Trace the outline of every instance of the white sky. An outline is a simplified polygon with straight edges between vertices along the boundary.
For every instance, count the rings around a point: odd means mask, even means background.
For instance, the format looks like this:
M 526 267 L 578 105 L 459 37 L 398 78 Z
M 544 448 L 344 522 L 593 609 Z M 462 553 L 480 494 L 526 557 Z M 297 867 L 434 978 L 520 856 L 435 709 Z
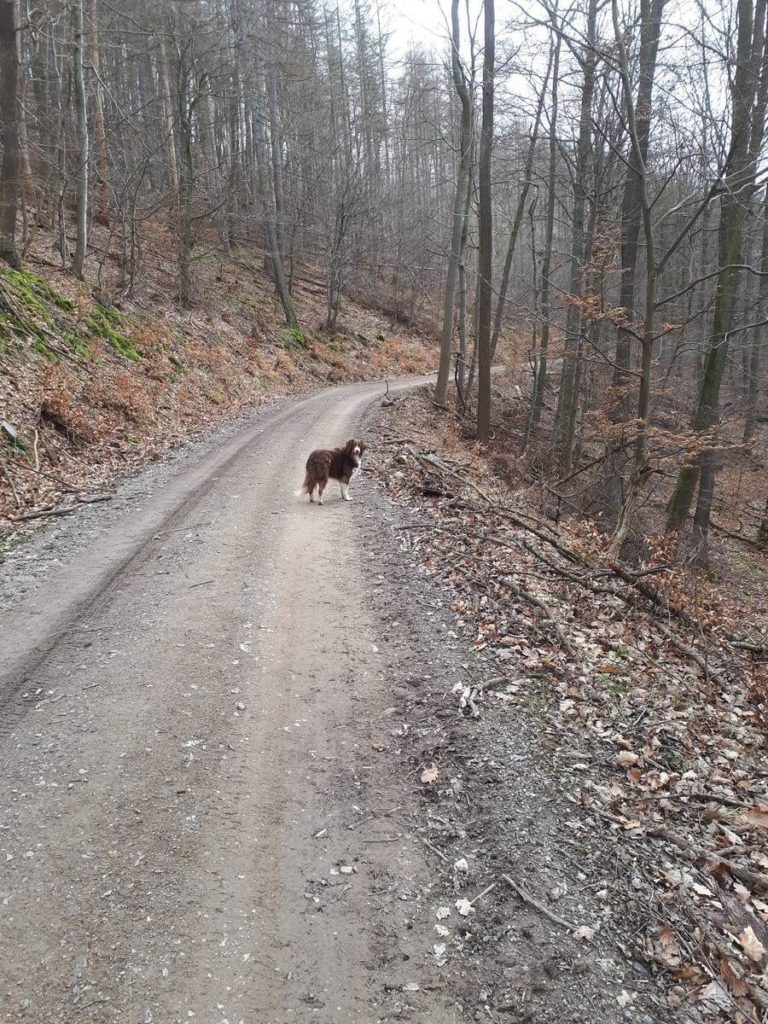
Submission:
M 447 34 L 446 22 L 438 0 L 382 0 L 382 18 L 392 33 L 391 41 L 392 57 L 399 56 L 405 52 L 411 42 L 418 42 L 424 45 L 434 46 L 438 51 L 444 51 Z M 450 0 L 442 6 L 445 16 L 450 20 Z

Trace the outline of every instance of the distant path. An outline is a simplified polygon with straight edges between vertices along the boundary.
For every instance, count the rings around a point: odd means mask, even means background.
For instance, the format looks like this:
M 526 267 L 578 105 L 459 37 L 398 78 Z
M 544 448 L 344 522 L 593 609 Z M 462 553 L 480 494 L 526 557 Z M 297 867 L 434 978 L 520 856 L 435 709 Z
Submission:
M 385 771 L 373 787 L 358 774 L 376 759 L 374 736 L 387 709 L 386 663 L 380 653 L 366 594 L 376 571 L 366 558 L 365 530 L 378 528 L 359 507 L 341 502 L 334 484 L 322 509 L 294 497 L 309 449 L 350 437 L 364 408 L 384 391 L 378 383 L 340 387 L 291 402 L 223 444 L 96 541 L 74 564 L 64 565 L 40 592 L 4 619 L 0 636 L 0 761 L 3 767 L 0 812 L 0 1017 L 10 1021 L 154 1024 L 276 1024 L 289 1021 L 370 1022 L 396 1019 L 405 985 L 421 982 L 407 1015 L 425 1024 L 459 1021 L 438 989 L 427 992 L 434 919 L 428 908 L 407 903 L 424 881 L 425 865 L 413 840 L 405 841 L 388 817 L 407 791 L 407 780 Z

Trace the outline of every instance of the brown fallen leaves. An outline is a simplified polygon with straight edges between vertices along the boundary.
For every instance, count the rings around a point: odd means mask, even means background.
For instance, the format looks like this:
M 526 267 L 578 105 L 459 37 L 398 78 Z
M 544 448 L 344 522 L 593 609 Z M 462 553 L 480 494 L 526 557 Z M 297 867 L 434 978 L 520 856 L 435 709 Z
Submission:
M 700 578 L 693 583 L 668 566 L 616 571 L 601 559 L 601 537 L 595 530 L 554 526 L 520 503 L 492 477 L 477 452 L 439 434 L 418 411 L 418 399 L 397 409 L 377 469 L 392 498 L 413 511 L 413 527 L 401 530 L 401 544 L 419 558 L 432 580 L 444 590 L 458 626 L 477 651 L 493 651 L 509 682 L 488 690 L 501 721 L 510 714 L 536 714 L 570 801 L 581 806 L 584 817 L 568 821 L 569 832 L 588 846 L 597 839 L 611 851 L 609 862 L 623 865 L 624 879 L 612 910 L 633 935 L 636 951 L 666 983 L 672 1006 L 686 1006 L 704 1020 L 764 1021 L 768 1005 L 768 775 L 766 752 L 765 686 L 755 693 L 756 681 L 764 678 L 766 624 L 739 605 L 737 595 L 719 593 Z

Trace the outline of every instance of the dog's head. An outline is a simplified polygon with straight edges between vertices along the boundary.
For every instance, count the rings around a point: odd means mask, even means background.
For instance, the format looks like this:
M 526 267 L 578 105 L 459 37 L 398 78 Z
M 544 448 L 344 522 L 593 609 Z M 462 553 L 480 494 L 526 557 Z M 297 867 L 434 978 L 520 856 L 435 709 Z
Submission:
M 353 438 L 348 441 L 345 446 L 345 451 L 355 467 L 359 467 L 361 464 L 362 455 L 366 448 L 365 441 Z

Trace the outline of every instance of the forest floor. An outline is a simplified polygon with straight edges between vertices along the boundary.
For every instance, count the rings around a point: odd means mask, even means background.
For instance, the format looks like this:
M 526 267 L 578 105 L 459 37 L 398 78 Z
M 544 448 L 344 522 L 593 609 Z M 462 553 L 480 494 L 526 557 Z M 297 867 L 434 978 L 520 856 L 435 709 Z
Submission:
M 467 651 L 463 674 L 445 678 L 421 710 L 425 726 L 438 715 L 442 729 L 423 727 L 411 735 L 408 748 L 413 771 L 426 779 L 421 827 L 436 869 L 449 878 L 456 858 L 470 854 L 472 897 L 492 887 L 476 906 L 481 945 L 468 954 L 468 974 L 487 995 L 486 1019 L 497 1019 L 529 999 L 532 1020 L 567 1019 L 547 1015 L 547 989 L 573 970 L 596 977 L 613 1000 L 615 1019 L 764 1022 L 768 1004 L 768 670 L 766 656 L 768 559 L 731 541 L 719 544 L 716 567 L 706 576 L 669 568 L 662 555 L 629 571 L 606 560 L 607 539 L 588 520 L 553 521 L 552 497 L 543 486 L 511 490 L 503 478 L 510 469 L 465 440 L 459 420 L 450 414 L 437 424 L 430 396 L 422 390 L 376 412 L 373 433 L 382 452 L 374 468 L 388 499 L 400 510 L 392 538 L 416 573 L 450 636 Z M 520 913 L 537 922 L 538 957 L 525 959 Z M 556 936 L 579 936 L 582 955 L 569 963 Z

